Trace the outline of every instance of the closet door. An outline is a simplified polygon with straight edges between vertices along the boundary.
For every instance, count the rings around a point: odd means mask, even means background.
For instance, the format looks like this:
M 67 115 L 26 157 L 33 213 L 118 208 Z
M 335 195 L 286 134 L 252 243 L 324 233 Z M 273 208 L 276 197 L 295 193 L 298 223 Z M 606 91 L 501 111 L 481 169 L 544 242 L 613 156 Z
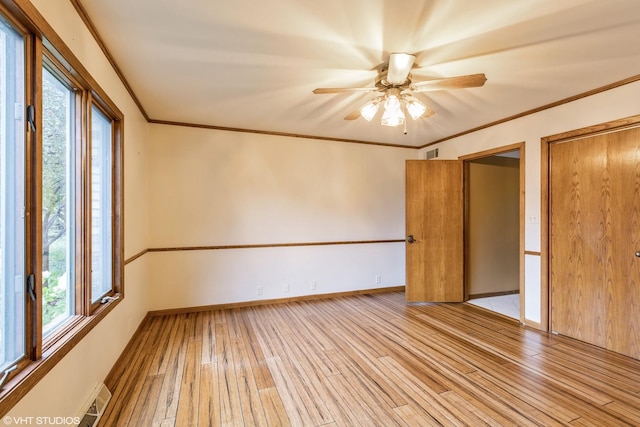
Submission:
M 640 127 L 629 131 L 607 134 L 609 143 L 608 158 L 611 187 L 610 202 L 611 227 L 610 256 L 610 289 L 608 293 L 607 338 L 607 348 L 640 359 L 640 152 Z
M 640 129 L 631 129 L 569 141 L 550 144 L 550 255 L 551 327 L 552 331 L 640 359 L 640 258 L 635 255 L 640 248 Z

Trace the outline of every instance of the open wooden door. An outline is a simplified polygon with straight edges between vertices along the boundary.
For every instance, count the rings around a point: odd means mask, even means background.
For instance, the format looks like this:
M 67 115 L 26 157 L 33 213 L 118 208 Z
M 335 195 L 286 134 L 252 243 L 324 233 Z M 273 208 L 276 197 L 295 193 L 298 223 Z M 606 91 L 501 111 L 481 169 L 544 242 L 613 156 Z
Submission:
M 407 302 L 462 302 L 464 298 L 464 281 L 463 204 L 463 161 L 453 160 L 408 160 L 406 164 L 406 298 Z

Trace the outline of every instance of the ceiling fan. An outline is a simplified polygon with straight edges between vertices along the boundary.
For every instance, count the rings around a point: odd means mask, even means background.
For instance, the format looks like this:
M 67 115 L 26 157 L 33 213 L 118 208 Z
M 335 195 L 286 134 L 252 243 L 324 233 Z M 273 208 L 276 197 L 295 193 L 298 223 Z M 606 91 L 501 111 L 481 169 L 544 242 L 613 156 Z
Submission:
M 380 92 L 380 94 L 366 103 L 359 109 L 346 116 L 344 120 L 355 120 L 361 116 L 369 122 L 374 118 L 381 104 L 384 108 L 381 124 L 387 126 L 397 126 L 405 124 L 405 111 L 415 120 L 431 116 L 435 113 L 411 93 L 484 86 L 487 77 L 482 73 L 414 82 L 410 71 L 416 59 L 415 55 L 404 53 L 392 53 L 388 63 L 383 64 L 376 79 L 374 87 L 328 88 L 318 88 L 313 91 L 314 94 L 326 94 L 350 92 Z

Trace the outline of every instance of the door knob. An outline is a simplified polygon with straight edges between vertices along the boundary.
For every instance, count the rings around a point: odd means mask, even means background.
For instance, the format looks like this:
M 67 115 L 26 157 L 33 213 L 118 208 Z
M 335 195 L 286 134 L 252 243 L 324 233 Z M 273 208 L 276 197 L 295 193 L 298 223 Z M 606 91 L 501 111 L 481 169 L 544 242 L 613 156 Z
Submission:
M 407 239 L 407 242 L 411 244 L 415 242 L 416 242 L 416 241 L 413 236 L 414 235 L 409 235 Z M 640 255 L 636 254 L 638 256 L 640 256 Z
M 635 252 L 635 256 L 640 258 L 640 251 L 636 251 L 638 252 Z

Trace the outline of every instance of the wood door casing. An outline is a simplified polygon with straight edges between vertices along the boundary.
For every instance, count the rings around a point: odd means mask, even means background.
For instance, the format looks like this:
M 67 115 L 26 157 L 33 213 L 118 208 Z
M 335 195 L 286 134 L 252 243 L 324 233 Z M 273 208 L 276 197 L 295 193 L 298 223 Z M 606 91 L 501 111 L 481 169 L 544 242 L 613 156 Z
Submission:
M 463 183 L 462 162 L 457 160 L 408 160 L 406 164 L 406 233 L 416 239 L 414 243 L 406 243 L 406 298 L 408 302 L 462 302 L 464 298 L 463 265 Z
M 640 259 L 634 256 L 640 245 L 640 134 L 640 129 L 635 128 L 553 144 L 549 147 L 550 177 L 550 248 L 549 269 L 551 300 L 551 331 L 587 342 L 640 359 Z

